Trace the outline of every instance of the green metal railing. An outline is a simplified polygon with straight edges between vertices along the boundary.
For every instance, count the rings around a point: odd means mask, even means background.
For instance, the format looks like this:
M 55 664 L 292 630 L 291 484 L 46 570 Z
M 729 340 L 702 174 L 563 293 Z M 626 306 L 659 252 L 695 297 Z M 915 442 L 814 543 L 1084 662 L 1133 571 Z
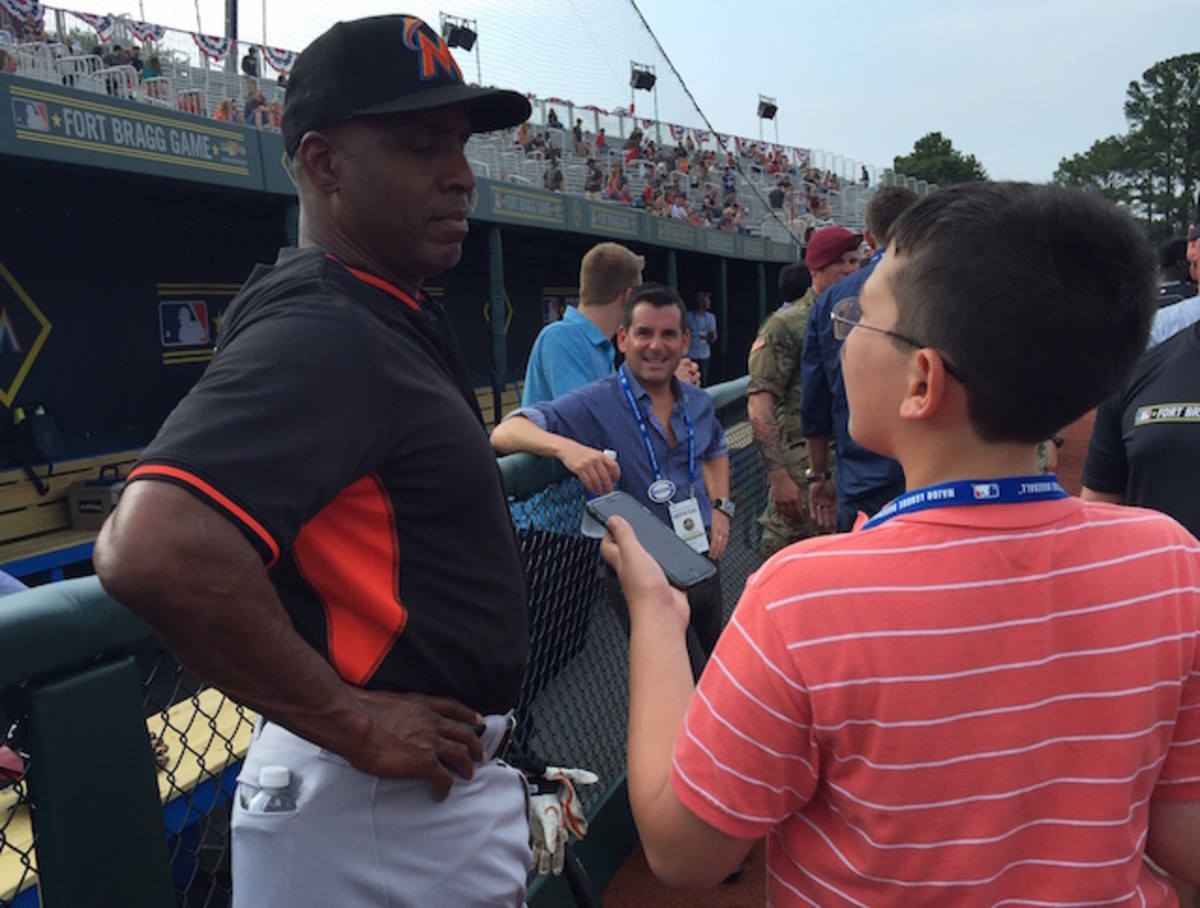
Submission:
M 28 757 L 26 775 L 0 790 L 0 908 L 30 908 L 226 906 L 230 899 L 228 811 L 253 716 L 183 671 L 141 622 L 105 594 L 93 576 L 44 586 L 0 601 L 0 721 L 16 728 L 11 744 Z M 581 485 L 556 464 L 519 454 L 500 460 L 530 586 L 532 654 L 518 708 L 520 748 L 551 763 L 587 767 L 600 774 L 601 784 L 581 791 L 593 828 L 576 852 L 595 889 L 602 887 L 634 843 L 623 786 L 627 689 L 627 641 L 606 599 L 597 542 L 578 533 L 584 495 Z M 766 477 L 744 413 L 746 378 L 710 390 L 730 443 L 732 496 L 739 506 L 721 572 L 726 617 L 760 558 L 757 516 L 766 504 Z M 532 886 L 529 902 L 536 907 L 573 903 L 564 883 L 557 878 Z

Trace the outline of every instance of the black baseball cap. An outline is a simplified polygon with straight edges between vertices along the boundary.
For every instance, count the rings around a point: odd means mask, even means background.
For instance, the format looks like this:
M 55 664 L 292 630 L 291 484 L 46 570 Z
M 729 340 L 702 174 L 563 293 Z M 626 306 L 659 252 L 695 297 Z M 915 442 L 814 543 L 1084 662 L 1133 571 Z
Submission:
M 325 128 L 350 117 L 421 111 L 468 102 L 471 130 L 481 132 L 510 127 L 530 118 L 531 104 L 519 92 L 466 85 L 446 43 L 434 29 L 416 16 L 397 14 L 336 23 L 300 53 L 289 75 L 282 120 L 282 134 L 288 154 L 292 155 L 306 132 Z

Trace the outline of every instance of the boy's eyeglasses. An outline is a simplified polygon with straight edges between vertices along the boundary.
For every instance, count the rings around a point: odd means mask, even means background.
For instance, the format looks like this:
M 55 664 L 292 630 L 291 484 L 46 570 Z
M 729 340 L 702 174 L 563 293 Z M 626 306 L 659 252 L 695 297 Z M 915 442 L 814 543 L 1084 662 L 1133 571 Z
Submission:
M 911 337 L 889 330 L 861 324 L 861 309 L 857 296 L 840 300 L 833 308 L 830 314 L 835 340 L 844 341 L 852 330 L 857 327 L 883 334 L 917 349 L 925 348 L 930 346 Z M 940 358 L 947 373 L 962 384 L 966 384 L 965 374 L 939 353 Z

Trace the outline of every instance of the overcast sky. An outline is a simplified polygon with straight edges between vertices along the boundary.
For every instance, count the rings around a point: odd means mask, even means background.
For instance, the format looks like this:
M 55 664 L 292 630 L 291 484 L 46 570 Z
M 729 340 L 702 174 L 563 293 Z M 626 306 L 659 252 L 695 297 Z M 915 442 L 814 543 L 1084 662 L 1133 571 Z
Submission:
M 859 0 L 849 3 L 790 0 L 638 0 L 638 8 L 684 83 L 676 83 L 632 7 L 618 0 L 391 0 L 242 0 L 240 17 L 242 38 L 261 40 L 265 10 L 268 42 L 298 50 L 337 18 L 403 10 L 437 23 L 440 11 L 477 19 L 480 57 L 457 53 L 466 77 L 492 83 L 609 108 L 629 103 L 629 61 L 650 62 L 657 67 L 662 120 L 701 126 L 684 93 L 685 86 L 716 130 L 756 139 L 762 124 L 765 138 L 791 145 L 816 148 L 883 168 L 927 132 L 939 130 L 961 151 L 974 154 L 994 178 L 1048 180 L 1062 158 L 1087 149 L 1097 139 L 1126 131 L 1123 108 L 1127 85 L 1157 61 L 1200 50 L 1200 0 Z M 137 7 L 148 21 L 195 31 L 198 6 L 205 32 L 223 32 L 223 0 L 141 0 Z M 777 99 L 777 122 L 761 124 L 755 115 L 759 93 Z M 638 115 L 651 115 L 651 97 L 639 92 Z

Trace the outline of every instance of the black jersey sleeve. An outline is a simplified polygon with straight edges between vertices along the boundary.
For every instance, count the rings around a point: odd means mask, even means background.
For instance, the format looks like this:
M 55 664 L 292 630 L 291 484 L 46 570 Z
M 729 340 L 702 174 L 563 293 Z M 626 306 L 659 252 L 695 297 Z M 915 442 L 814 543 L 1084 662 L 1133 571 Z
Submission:
M 1129 474 L 1127 458 L 1121 425 L 1124 390 L 1100 404 L 1097 411 L 1090 440 L 1082 478 L 1082 485 L 1094 491 L 1110 494 L 1126 494 Z

